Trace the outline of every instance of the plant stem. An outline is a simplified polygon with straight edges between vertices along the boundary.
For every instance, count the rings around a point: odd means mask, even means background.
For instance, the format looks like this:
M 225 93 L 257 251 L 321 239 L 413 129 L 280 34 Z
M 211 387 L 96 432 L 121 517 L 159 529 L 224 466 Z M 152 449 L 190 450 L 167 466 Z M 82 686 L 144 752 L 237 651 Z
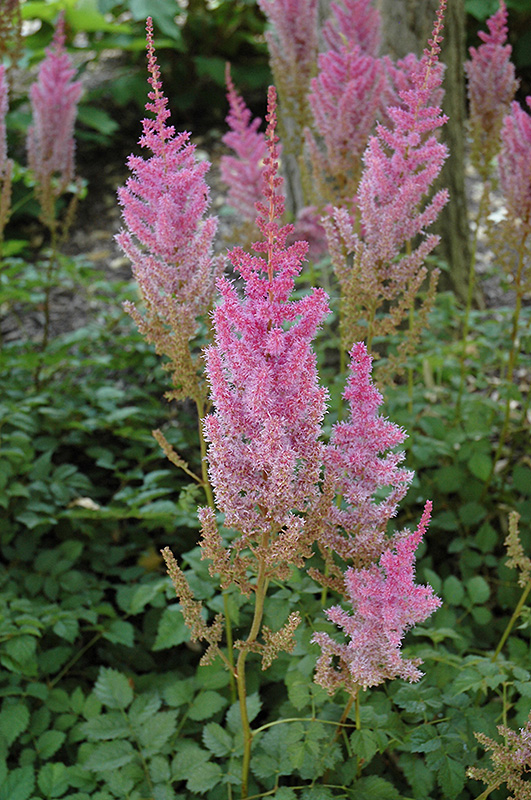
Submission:
M 531 589 L 531 579 L 524 589 L 518 603 L 508 624 L 502 636 L 494 654 L 492 657 L 492 662 L 496 661 L 496 660 L 504 645 L 525 603 Z
M 241 799 L 245 800 L 248 796 L 248 784 L 252 742 L 254 734 L 250 727 L 247 710 L 246 699 L 246 685 L 245 664 L 250 645 L 256 641 L 260 631 L 263 615 L 265 598 L 268 586 L 268 580 L 266 576 L 266 569 L 265 554 L 259 557 L 259 564 L 255 595 L 255 606 L 253 620 L 249 634 L 239 655 L 236 666 L 237 685 L 241 719 L 244 741 L 244 748 L 242 770 L 242 778 Z M 269 540 L 269 531 L 262 533 L 262 553 L 265 553 Z

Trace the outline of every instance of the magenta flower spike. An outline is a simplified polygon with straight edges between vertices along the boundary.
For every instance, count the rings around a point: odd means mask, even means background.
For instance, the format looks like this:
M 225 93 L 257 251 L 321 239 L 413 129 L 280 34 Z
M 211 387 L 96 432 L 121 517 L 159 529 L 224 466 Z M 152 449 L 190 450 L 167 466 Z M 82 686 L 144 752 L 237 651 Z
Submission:
M 531 232 L 531 115 L 516 102 L 512 102 L 508 113 L 503 120 L 501 135 L 502 146 L 498 159 L 500 174 L 500 185 L 505 198 L 506 215 L 509 219 L 518 220 L 522 228 L 521 234 L 526 230 Z M 531 110 L 531 96 L 527 96 L 526 100 L 527 106 Z
M 319 75 L 311 80 L 310 105 L 313 115 L 315 128 L 322 143 L 321 148 L 311 133 L 306 129 L 306 139 L 313 167 L 314 179 L 318 184 L 323 205 L 336 199 L 341 204 L 351 199 L 357 188 L 361 166 L 361 155 L 365 148 L 379 108 L 385 80 L 381 61 L 363 52 L 360 46 L 348 44 L 318 56 Z
M 431 503 L 428 502 L 416 531 L 395 536 L 391 544 L 383 553 L 378 563 L 360 571 L 350 567 L 345 574 L 345 585 L 353 610 L 352 615 L 337 605 L 325 611 L 328 618 L 344 631 L 349 640 L 347 644 L 336 643 L 325 631 L 314 634 L 313 640 L 323 649 L 316 668 L 316 681 L 332 692 L 341 685 L 347 685 L 352 691 L 377 685 L 388 679 L 399 677 L 416 683 L 422 676 L 419 659 L 404 659 L 401 653 L 401 645 L 405 634 L 412 626 L 427 619 L 441 604 L 430 586 L 415 584 L 415 552 L 425 533 L 431 513 Z M 340 661 L 337 670 L 333 665 L 334 656 Z
M 210 165 L 207 161 L 198 162 L 188 132 L 176 134 L 173 126 L 166 124 L 170 115 L 167 99 L 164 95 L 154 49 L 152 19 L 147 19 L 148 70 L 151 89 L 146 107 L 155 117 L 143 119 L 143 133 L 138 143 L 153 153 L 148 159 L 131 155 L 127 162 L 132 174 L 118 192 L 125 228 L 115 238 L 133 264 L 133 272 L 146 306 L 145 318 L 131 302 L 125 306 L 147 339 L 156 345 L 157 351 L 170 357 L 176 391 L 173 396 L 177 398 L 197 395 L 198 386 L 195 366 L 190 362 L 189 341 L 197 332 L 197 317 L 205 313 L 212 302 L 216 276 L 220 270 L 220 263 L 212 257 L 213 240 L 217 226 L 217 218 L 205 216 L 209 203 L 209 189 L 204 177 Z
M 34 175 L 37 183 L 37 191 L 45 220 L 48 224 L 54 219 L 53 208 L 54 199 L 64 193 L 75 174 L 75 151 L 74 126 L 77 113 L 77 105 L 82 93 L 81 81 L 72 81 L 75 72 L 70 57 L 65 49 L 64 15 L 60 14 L 52 44 L 46 51 L 46 56 L 40 66 L 37 80 L 30 89 L 30 95 L 33 123 L 28 130 L 27 139 L 28 164 Z
M 406 439 L 406 432 L 377 412 L 384 399 L 372 382 L 371 375 L 372 358 L 367 352 L 366 346 L 360 342 L 352 347 L 348 381 L 343 396 L 350 406 L 348 419 L 333 426 L 330 442 L 325 451 L 326 483 L 333 486 L 336 494 L 343 498 L 339 507 L 333 498 L 318 541 L 329 551 L 337 553 L 345 561 L 363 567 L 379 558 L 385 546 L 385 532 L 389 521 L 396 513 L 398 504 L 405 495 L 414 473 L 398 465 L 404 458 L 404 452 L 393 450 Z M 389 491 L 385 500 L 375 501 L 377 491 L 388 487 Z
M 209 471 L 217 506 L 225 515 L 225 524 L 240 531 L 243 542 L 258 541 L 272 533 L 276 537 L 268 549 L 268 558 L 287 563 L 301 555 L 300 541 L 304 536 L 304 519 L 302 515 L 317 496 L 323 449 L 319 440 L 328 392 L 319 386 L 315 356 L 310 344 L 329 306 L 323 289 L 315 289 L 312 294 L 295 301 L 288 299 L 308 248 L 306 242 L 285 243 L 293 227 L 280 225 L 285 201 L 280 191 L 282 180 L 278 174 L 278 153 L 276 132 L 276 91 L 270 86 L 268 97 L 267 157 L 264 162 L 263 202 L 257 204 L 257 224 L 264 238 L 253 246 L 258 255 L 250 255 L 237 246 L 229 254 L 230 261 L 243 280 L 244 298 L 240 299 L 233 284 L 224 278 L 217 281 L 222 301 L 214 310 L 215 344 L 206 350 L 206 369 L 214 411 L 204 421 Z M 201 518 L 205 528 L 212 514 L 211 509 L 202 509 Z
M 251 112 L 237 93 L 231 78 L 229 65 L 227 65 L 226 76 L 227 90 L 227 98 L 229 102 L 229 111 L 226 120 L 230 130 L 222 137 L 222 141 L 233 150 L 234 155 L 222 155 L 220 166 L 222 180 L 229 186 L 228 199 L 229 203 L 243 220 L 255 221 L 255 203 L 262 198 L 262 169 L 267 150 L 265 136 L 260 130 L 261 118 L 252 118 Z
M 381 35 L 381 20 L 379 11 L 374 7 L 371 0 L 343 0 L 331 3 L 331 15 L 323 29 L 323 38 L 330 49 L 340 51 L 342 46 L 347 42 L 349 47 L 359 46 L 362 52 L 375 58 L 378 57 Z
M 471 132 L 473 145 L 471 155 L 474 163 L 485 179 L 489 176 L 491 169 L 491 161 L 500 148 L 499 134 L 504 116 L 508 111 L 518 86 L 514 66 L 510 60 L 512 49 L 507 42 L 507 10 L 504 0 L 500 0 L 500 6 L 497 12 L 487 20 L 488 33 L 481 30 L 478 34 L 483 43 L 477 48 L 469 48 L 471 58 L 465 65 L 468 81 L 468 94 Z

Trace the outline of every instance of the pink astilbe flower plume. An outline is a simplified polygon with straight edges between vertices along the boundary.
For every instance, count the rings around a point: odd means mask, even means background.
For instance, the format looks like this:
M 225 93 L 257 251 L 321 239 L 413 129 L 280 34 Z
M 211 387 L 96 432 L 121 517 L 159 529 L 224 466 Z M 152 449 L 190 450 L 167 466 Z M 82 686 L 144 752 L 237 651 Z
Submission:
M 8 109 L 8 89 L 5 66 L 0 65 L 0 246 L 3 240 L 3 232 L 9 218 L 11 203 L 11 188 L 13 165 L 13 161 L 8 158 L 6 132 L 6 117 Z
M 334 200 L 341 206 L 352 198 L 356 191 L 361 170 L 361 155 L 366 146 L 369 135 L 373 128 L 385 81 L 381 60 L 364 53 L 360 47 L 348 45 L 320 55 L 318 61 L 319 75 L 312 79 L 309 99 L 317 135 L 306 129 L 306 140 L 312 166 L 312 176 L 321 206 Z
M 350 567 L 345 574 L 345 586 L 353 611 L 352 615 L 335 605 L 326 611 L 327 617 L 344 631 L 349 640 L 347 644 L 338 643 L 325 632 L 314 633 L 313 641 L 319 644 L 322 650 L 316 669 L 316 681 L 332 693 L 340 686 L 344 686 L 354 694 L 362 687 L 376 686 L 386 680 L 398 677 L 414 682 L 422 678 L 419 668 L 420 659 L 404 659 L 401 654 L 401 646 L 404 635 L 414 625 L 427 619 L 441 604 L 431 586 L 415 585 L 415 552 L 427 528 L 432 504 L 428 502 L 416 531 L 395 536 L 391 544 L 382 555 L 378 564 L 359 570 Z M 333 666 L 334 656 L 338 661 L 338 667 Z
M 232 547 L 259 546 L 255 553 L 280 572 L 288 563 L 298 563 L 307 549 L 303 515 L 317 496 L 323 447 L 319 440 L 328 392 L 319 386 L 311 342 L 328 308 L 327 297 L 322 289 L 315 289 L 312 294 L 295 301 L 288 300 L 307 250 L 306 242 L 285 243 L 293 227 L 280 225 L 284 205 L 278 168 L 276 125 L 276 92 L 271 86 L 268 97 L 267 134 L 268 154 L 264 162 L 264 201 L 257 204 L 258 213 L 257 224 L 264 239 L 253 246 L 258 255 L 251 255 L 236 246 L 229 255 L 232 265 L 244 281 L 244 298 L 240 299 L 233 284 L 224 278 L 217 282 L 223 302 L 214 311 L 215 344 L 206 350 L 206 367 L 214 410 L 204 421 L 205 438 L 208 442 L 209 472 L 218 508 L 225 514 L 225 524 L 241 532 L 240 543 Z M 212 535 L 213 511 L 204 508 L 200 513 L 206 539 Z
M 37 80 L 30 89 L 30 97 L 33 123 L 27 132 L 27 147 L 28 163 L 36 181 L 36 194 L 40 204 L 42 219 L 51 230 L 56 226 L 54 203 L 56 199 L 64 193 L 74 178 L 75 170 L 74 158 L 75 154 L 74 126 L 77 113 L 77 105 L 82 92 L 81 82 L 72 80 L 75 73 L 70 57 L 65 49 L 64 14 L 60 14 L 52 44 L 46 51 L 46 56 L 40 66 Z
M 338 51 L 348 42 L 350 47 L 359 46 L 362 52 L 376 58 L 380 47 L 381 31 L 381 19 L 379 11 L 373 7 L 371 0 L 342 0 L 331 4 L 331 15 L 323 28 L 323 38 L 330 49 Z
M 363 343 L 358 343 L 352 348 L 348 381 L 343 396 L 350 406 L 348 420 L 335 423 L 325 454 L 325 475 L 324 496 L 332 486 L 334 494 L 317 540 L 326 554 L 336 553 L 345 561 L 358 567 L 367 565 L 379 558 L 385 546 L 385 532 L 389 521 L 396 513 L 398 504 L 405 494 L 413 477 L 413 473 L 399 465 L 405 456 L 402 451 L 394 452 L 395 447 L 402 444 L 406 436 L 404 430 L 378 413 L 383 397 L 371 381 L 372 359 Z M 383 489 L 389 489 L 385 499 L 376 500 L 375 495 Z M 341 505 L 336 504 L 336 495 L 341 497 Z M 332 560 L 329 566 L 333 575 L 334 569 Z
M 507 10 L 504 0 L 500 0 L 500 6 L 497 12 L 487 20 L 488 33 L 481 31 L 478 34 L 483 43 L 478 48 L 472 47 L 469 50 L 471 58 L 465 65 L 468 81 L 468 89 L 470 124 L 472 143 L 471 156 L 472 162 L 484 180 L 490 176 L 492 159 L 500 150 L 500 132 L 504 116 L 508 113 L 510 104 L 514 97 L 518 84 L 515 75 L 515 69 L 510 59 L 512 48 L 507 42 Z
M 230 73 L 230 68 L 227 64 L 226 74 L 227 94 L 229 110 L 226 120 L 230 130 L 222 136 L 222 141 L 233 150 L 234 155 L 223 155 L 220 163 L 221 177 L 229 188 L 228 201 L 242 219 L 254 222 L 256 214 L 255 203 L 262 198 L 262 169 L 267 150 L 265 136 L 260 130 L 261 118 L 252 118 L 252 114 L 236 91 Z
M 348 349 L 352 341 L 366 338 L 370 350 L 375 335 L 387 335 L 396 330 L 409 315 L 427 274 L 424 260 L 438 242 L 438 236 L 424 232 L 435 220 L 448 199 L 447 191 L 439 190 L 431 199 L 425 200 L 447 157 L 447 147 L 436 139 L 434 133 L 446 120 L 439 107 L 428 104 L 441 80 L 441 71 L 437 67 L 446 0 L 441 0 L 432 39 L 422 58 L 422 69 L 411 76 L 413 87 L 399 93 L 404 107 L 391 108 L 387 111 L 393 127 L 377 126 L 376 135 L 371 137 L 364 155 L 364 168 L 355 199 L 355 211 L 352 218 L 344 208 L 335 209 L 327 228 L 332 259 L 342 288 L 341 334 L 344 348 Z M 434 270 L 426 300 L 417 309 L 414 321 L 400 346 L 398 355 L 388 364 L 388 372 L 400 371 L 402 363 L 415 344 L 434 296 L 437 274 Z M 387 310 L 379 320 L 377 314 L 383 306 Z
M 140 145 L 154 154 L 148 159 L 131 155 L 127 162 L 132 175 L 118 192 L 125 228 L 116 238 L 133 265 L 133 271 L 147 309 L 144 317 L 132 303 L 126 304 L 127 309 L 148 341 L 154 343 L 158 353 L 170 357 L 167 367 L 173 374 L 175 392 L 171 395 L 178 399 L 187 396 L 197 398 L 200 391 L 197 373 L 198 368 L 191 356 L 189 345 L 198 328 L 197 318 L 205 313 L 211 304 L 220 263 L 212 258 L 212 245 L 217 226 L 216 217 L 205 217 L 209 204 L 209 189 L 204 177 L 210 166 L 208 162 L 198 162 L 187 132 L 175 134 L 175 128 L 167 123 L 170 113 L 164 96 L 154 49 L 152 19 L 147 20 L 147 35 L 149 82 L 152 88 L 145 108 L 155 116 L 143 120 L 143 133 L 140 139 Z

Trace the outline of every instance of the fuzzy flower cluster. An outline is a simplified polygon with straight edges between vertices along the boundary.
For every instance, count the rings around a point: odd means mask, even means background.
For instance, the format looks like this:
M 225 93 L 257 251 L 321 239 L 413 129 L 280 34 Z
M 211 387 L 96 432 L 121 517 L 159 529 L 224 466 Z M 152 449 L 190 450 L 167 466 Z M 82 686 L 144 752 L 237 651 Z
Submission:
M 212 256 L 212 245 L 217 226 L 217 219 L 205 216 L 209 203 L 209 189 L 204 177 L 210 166 L 208 162 L 198 162 L 187 132 L 176 134 L 173 126 L 166 124 L 170 114 L 162 88 L 159 70 L 154 52 L 152 20 L 148 18 L 147 26 L 149 83 L 151 88 L 146 109 L 155 116 L 144 120 L 140 145 L 153 153 L 149 159 L 131 155 L 127 162 L 132 175 L 118 192 L 125 227 L 116 238 L 133 265 L 133 271 L 147 309 L 144 317 L 133 304 L 127 304 L 126 309 L 134 318 L 140 330 L 156 347 L 158 352 L 169 357 L 168 368 L 173 374 L 176 397 L 196 396 L 198 390 L 197 371 L 190 354 L 189 341 L 197 332 L 196 318 L 206 312 L 212 301 L 219 266 Z
M 6 117 L 8 109 L 8 89 L 6 72 L 4 66 L 0 65 L 0 242 L 2 241 L 4 228 L 9 218 L 11 201 L 11 184 L 13 165 L 13 161 L 8 158 L 6 134 Z
M 261 122 L 260 118 L 252 118 L 251 112 L 236 91 L 227 65 L 226 76 L 227 90 L 227 98 L 229 102 L 229 112 L 226 118 L 229 130 L 221 139 L 233 151 L 235 155 L 222 155 L 220 166 L 222 180 L 229 186 L 228 199 L 229 203 L 238 213 L 243 220 L 254 222 L 255 216 L 255 204 L 261 197 L 263 163 L 266 156 L 266 143 L 264 134 L 259 129 Z
M 330 7 L 331 14 L 323 29 L 323 38 L 330 49 L 339 52 L 347 41 L 351 47 L 359 46 L 364 53 L 376 58 L 380 47 L 381 31 L 381 20 L 379 11 L 372 5 L 372 0 L 341 0 L 341 2 L 333 2 Z
M 526 724 L 518 733 L 502 725 L 497 727 L 499 734 L 504 737 L 505 744 L 498 743 L 481 733 L 476 733 L 476 738 L 485 749 L 491 751 L 490 757 L 493 765 L 493 770 L 473 767 L 468 770 L 468 776 L 487 784 L 491 793 L 504 783 L 511 793 L 506 800 L 531 800 L 531 782 L 524 777 L 524 773 L 529 773 L 531 769 L 531 712 Z
M 471 159 L 485 181 L 490 175 L 492 159 L 500 149 L 499 135 L 504 116 L 508 111 L 518 86 L 513 65 L 510 59 L 512 48 L 507 42 L 507 10 L 504 0 L 500 0 L 500 6 L 497 12 L 487 20 L 488 33 L 482 31 L 478 34 L 483 43 L 478 48 L 470 47 L 470 60 L 466 62 L 465 67 L 468 79 L 468 88 L 470 127 L 472 142 Z
M 257 255 L 250 255 L 237 246 L 229 255 L 230 261 L 243 280 L 244 298 L 240 299 L 233 284 L 223 277 L 218 283 L 222 301 L 214 311 L 215 344 L 206 350 L 206 367 L 214 410 L 204 421 L 205 437 L 209 443 L 208 452 L 209 472 L 218 508 L 225 513 L 227 526 L 235 528 L 241 533 L 243 543 L 262 542 L 271 561 L 292 562 L 305 536 L 302 512 L 306 511 L 316 495 L 322 460 L 321 425 L 325 411 L 327 394 L 319 385 L 311 342 L 328 308 L 326 295 L 320 288 L 299 300 L 291 301 L 289 297 L 307 251 L 306 242 L 285 243 L 293 227 L 279 225 L 285 204 L 280 188 L 276 126 L 276 94 L 271 86 L 268 98 L 267 156 L 264 163 L 264 202 L 257 205 L 259 216 L 256 221 L 264 240 L 253 245 Z M 206 526 L 212 510 L 204 509 L 201 520 Z M 274 542 L 268 538 L 272 531 Z
M 353 219 L 344 208 L 335 209 L 327 228 L 332 259 L 342 288 L 342 340 L 346 349 L 354 339 L 366 338 L 370 348 L 374 335 L 385 335 L 398 328 L 409 313 L 427 275 L 424 260 L 438 242 L 438 236 L 424 233 L 435 220 L 448 199 L 447 191 L 439 190 L 429 201 L 425 199 L 439 174 L 447 154 L 447 147 L 436 139 L 435 131 L 447 121 L 439 106 L 429 105 L 433 94 L 440 86 L 441 70 L 437 69 L 445 1 L 441 0 L 430 48 L 425 51 L 422 60 L 422 69 L 411 76 L 413 88 L 399 92 L 403 106 L 387 109 L 393 127 L 377 126 L 376 135 L 371 137 L 363 158 L 364 167 L 355 200 L 355 214 Z M 414 343 L 427 312 L 426 307 L 419 312 L 406 340 L 401 354 L 402 359 Z M 388 311 L 380 323 L 373 325 L 376 313 L 382 305 L 387 305 Z M 426 303 L 432 302 L 437 275 L 433 276 Z
M 394 449 L 402 444 L 406 436 L 404 430 L 378 413 L 383 400 L 382 395 L 373 384 L 371 378 L 372 359 L 363 343 L 357 343 L 350 352 L 350 372 L 343 396 L 350 406 L 348 420 L 335 423 L 325 454 L 325 473 L 324 496 L 332 486 L 334 495 L 323 520 L 319 543 L 329 554 L 336 553 L 344 561 L 359 566 L 366 566 L 379 558 L 385 546 L 385 532 L 389 521 L 396 513 L 398 504 L 405 494 L 414 474 L 400 466 L 405 454 Z M 388 490 L 386 498 L 376 501 L 375 496 L 384 489 Z M 333 562 L 328 566 L 333 573 Z
M 501 133 L 502 148 L 498 159 L 500 175 L 500 185 L 504 195 L 506 212 L 508 217 L 514 220 L 519 220 L 519 225 L 525 229 L 529 230 L 531 225 L 531 115 L 516 102 L 512 102 L 508 114 L 504 117 Z M 531 109 L 531 96 L 526 98 L 527 107 Z
M 28 164 L 36 180 L 36 194 L 40 204 L 43 221 L 52 229 L 55 224 L 54 200 L 66 191 L 75 174 L 75 151 L 74 128 L 78 104 L 82 91 L 81 82 L 72 80 L 75 73 L 71 60 L 65 49 L 64 16 L 60 15 L 57 25 L 52 46 L 46 50 L 46 56 L 40 66 L 37 80 L 30 89 L 30 96 L 33 121 L 27 132 L 27 146 Z
M 364 569 L 349 568 L 345 574 L 346 591 L 354 612 L 350 614 L 337 605 L 326 610 L 327 617 L 344 631 L 349 640 L 347 644 L 339 644 L 323 631 L 314 634 L 313 640 L 320 645 L 322 652 L 316 667 L 316 681 L 332 692 L 341 685 L 347 685 L 354 693 L 357 687 L 375 686 L 387 679 L 398 677 L 414 682 L 423 677 L 418 668 L 420 659 L 403 659 L 400 649 L 405 632 L 419 622 L 423 621 L 441 605 L 430 586 L 415 585 L 415 552 L 426 530 L 431 511 L 431 503 L 427 503 L 420 522 L 415 532 L 396 537 L 392 546 L 385 550 L 378 563 Z M 338 667 L 333 666 L 334 657 L 338 662 Z
M 353 196 L 357 188 L 361 166 L 361 156 L 375 121 L 385 83 L 385 77 L 381 60 L 364 52 L 360 45 L 354 45 L 350 43 L 320 55 L 318 61 L 319 72 L 317 77 L 312 79 L 309 101 L 321 146 L 316 142 L 316 136 L 306 129 L 306 141 L 310 157 L 314 182 L 322 205 L 333 200 L 342 205 Z

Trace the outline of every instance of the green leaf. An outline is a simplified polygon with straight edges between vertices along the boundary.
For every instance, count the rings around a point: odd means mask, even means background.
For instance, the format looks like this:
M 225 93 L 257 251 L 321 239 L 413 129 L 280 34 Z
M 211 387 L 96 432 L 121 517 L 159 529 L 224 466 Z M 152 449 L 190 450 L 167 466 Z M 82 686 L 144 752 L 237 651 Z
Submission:
M 45 764 L 40 770 L 38 776 L 38 785 L 43 794 L 49 798 L 53 798 L 60 797 L 68 789 L 69 785 L 68 773 L 65 764 L 58 762 Z
M 130 647 L 134 647 L 134 628 L 132 624 L 123 620 L 113 620 L 103 635 L 104 638 L 113 643 L 120 644 Z
M 95 745 L 84 765 L 86 769 L 96 772 L 104 772 L 117 769 L 132 762 L 135 758 L 136 754 L 133 746 L 130 741 L 116 740 L 118 741 L 104 742 Z
M 33 767 L 29 765 L 11 770 L 0 786 L 0 800 L 28 800 L 32 794 L 35 786 L 35 777 Z
M 47 761 L 51 756 L 55 754 L 62 745 L 66 737 L 66 733 L 56 730 L 50 730 L 45 732 L 37 739 L 36 748 L 40 758 L 43 761 Z
M 110 708 L 119 709 L 125 709 L 132 702 L 133 696 L 133 691 L 126 676 L 112 668 L 100 667 L 99 676 L 94 688 L 94 693 L 99 700 L 105 705 Z
M 201 772 L 205 763 L 209 761 L 210 757 L 209 753 L 194 742 L 185 739 L 179 748 L 177 753 L 172 762 L 172 778 L 177 781 L 182 780 L 186 780 L 197 772 Z
M 435 475 L 435 480 L 437 485 L 441 492 L 446 493 L 452 493 L 457 492 L 462 485 L 465 478 L 465 473 L 463 469 L 456 465 L 448 465 L 440 468 Z
M 143 721 L 137 732 L 138 738 L 141 745 L 148 753 L 155 753 L 161 750 L 176 730 L 177 725 L 176 721 L 177 715 L 177 711 L 163 711 L 157 713 L 149 719 Z
M 30 718 L 30 714 L 27 706 L 23 703 L 18 701 L 14 703 L 4 700 L 0 714 L 0 732 L 5 738 L 8 745 L 11 745 L 26 728 Z
M 488 479 L 491 473 L 492 465 L 492 458 L 487 454 L 485 453 L 475 452 L 468 461 L 468 466 L 472 474 L 480 480 L 485 481 Z
M 151 602 L 155 597 L 157 595 L 165 590 L 168 582 L 164 579 L 160 579 L 138 586 L 132 594 L 128 610 L 130 614 L 136 614 L 143 610 L 147 604 Z
M 452 605 L 458 605 L 462 604 L 465 594 L 465 592 L 462 584 L 456 576 L 451 575 L 444 579 L 442 591 L 444 601 Z
M 300 796 L 301 800 L 333 800 L 333 795 L 329 789 L 323 786 L 318 786 L 318 785 L 303 790 Z M 356 800 L 358 796 L 356 795 Z M 357 791 L 357 784 L 356 789 Z
M 241 723 L 239 703 L 234 703 L 227 712 L 226 718 L 227 726 L 232 732 L 236 733 L 241 730 Z M 246 705 L 249 722 L 252 722 L 258 714 L 262 706 L 258 693 L 254 693 L 246 698 Z
M 119 711 L 112 711 L 93 718 L 81 724 L 80 728 L 89 741 L 94 741 L 116 739 L 126 737 L 130 734 L 130 730 L 127 719 Z
M 213 716 L 226 706 L 228 701 L 221 695 L 215 691 L 207 690 L 195 696 L 188 713 L 189 718 L 196 721 L 207 719 Z
M 180 644 L 190 640 L 190 632 L 185 624 L 179 604 L 174 604 L 165 608 L 159 621 L 156 638 L 152 648 L 153 651 L 163 650 Z
M 162 694 L 165 701 L 170 707 L 178 707 L 189 702 L 194 690 L 194 682 L 193 678 L 183 679 L 179 679 L 175 678 L 170 684 L 163 687 Z
M 401 796 L 399 791 L 388 781 L 381 777 L 372 775 L 361 779 L 356 783 L 356 800 L 400 800 Z
M 481 576 L 477 575 L 467 580 L 466 585 L 467 591 L 473 604 L 478 605 L 484 604 L 490 596 L 490 588 L 486 580 Z
M 291 789 L 287 787 L 280 787 L 277 791 L 273 796 L 276 800 L 297 800 L 297 796 L 295 792 Z
M 115 120 L 104 110 L 95 106 L 82 104 L 78 108 L 78 118 L 81 123 L 89 127 L 106 136 L 110 136 L 116 132 L 119 128 L 119 123 Z
M 361 729 L 353 732 L 350 739 L 354 753 L 361 758 L 368 762 L 372 759 L 375 754 L 379 749 L 376 734 L 372 731 L 368 729 Z
M 136 697 L 128 712 L 129 719 L 134 726 L 139 726 L 151 718 L 159 710 L 162 701 L 157 692 L 149 692 Z
M 469 526 L 477 525 L 486 515 L 487 512 L 484 506 L 477 502 L 473 501 L 473 502 L 466 503 L 459 508 L 458 515 L 463 524 Z
M 438 771 L 437 780 L 438 784 L 444 793 L 445 797 L 456 798 L 464 788 L 466 775 L 465 768 L 463 764 L 448 756 L 444 756 L 442 765 Z
M 513 487 L 523 494 L 527 495 L 531 494 L 531 468 L 521 465 L 515 467 L 513 474 Z
M 229 755 L 232 751 L 233 747 L 233 739 L 228 732 L 217 723 L 211 721 L 203 729 L 202 738 L 205 745 L 213 754 L 219 758 Z
M 211 762 L 207 762 L 202 765 L 200 770 L 197 770 L 188 780 L 186 785 L 189 790 L 197 794 L 201 794 L 210 790 L 220 782 L 223 774 L 221 767 L 217 764 Z

